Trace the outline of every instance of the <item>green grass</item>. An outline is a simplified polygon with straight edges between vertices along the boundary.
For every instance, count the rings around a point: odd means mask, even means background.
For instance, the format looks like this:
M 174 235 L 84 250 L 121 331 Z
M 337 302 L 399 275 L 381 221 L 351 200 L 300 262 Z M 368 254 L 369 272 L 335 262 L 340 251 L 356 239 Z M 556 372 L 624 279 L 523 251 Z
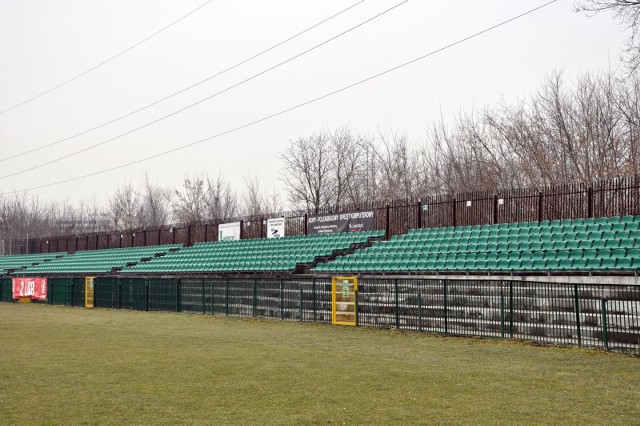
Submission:
M 168 313 L 155 313 L 0 303 L 0 424 L 76 423 L 151 424 L 193 423 L 224 424 L 401 424 L 412 423 L 477 424 L 549 423 L 576 424 L 630 424 L 638 421 L 640 413 L 640 359 L 597 351 L 536 346 L 514 342 L 442 337 L 371 329 Z

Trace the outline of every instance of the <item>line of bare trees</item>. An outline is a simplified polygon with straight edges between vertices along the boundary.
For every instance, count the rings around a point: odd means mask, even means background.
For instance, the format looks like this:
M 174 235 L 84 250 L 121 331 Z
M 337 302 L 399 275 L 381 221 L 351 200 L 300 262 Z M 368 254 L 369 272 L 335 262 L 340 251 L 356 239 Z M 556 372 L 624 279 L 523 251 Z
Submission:
M 124 229 L 152 228 L 177 223 L 192 223 L 230 220 L 240 216 L 260 215 L 282 209 L 278 193 L 264 190 L 256 176 L 245 178 L 244 194 L 239 195 L 222 175 L 213 178 L 205 174 L 185 177 L 179 188 L 169 188 L 156 184 L 146 173 L 140 185 L 125 181 L 116 188 L 105 206 L 100 206 L 96 202 L 88 203 L 83 201 L 73 204 L 68 201 L 58 202 L 43 202 L 36 196 L 24 193 L 0 197 L 0 253 L 20 253 L 26 249 L 26 239 L 57 235 L 75 235 Z
M 571 83 L 558 71 L 544 77 L 538 90 L 528 98 L 512 104 L 502 102 L 496 106 L 458 114 L 450 124 L 441 119 L 432 124 L 431 129 L 422 141 L 412 141 L 403 133 L 379 132 L 374 136 L 356 134 L 347 127 L 323 131 L 291 141 L 288 147 L 280 156 L 283 166 L 283 181 L 286 185 L 291 206 L 313 212 L 343 204 L 359 204 L 363 202 L 423 197 L 428 195 L 526 187 L 538 187 L 569 182 L 588 182 L 637 174 L 640 138 L 640 79 L 636 73 L 621 78 L 613 72 L 587 73 Z
M 528 98 L 512 104 L 504 103 L 483 110 L 459 113 L 450 124 L 441 119 L 432 124 L 431 129 L 422 140 L 412 140 L 404 133 L 378 131 L 375 135 L 358 134 L 347 126 L 325 130 L 293 140 L 279 156 L 289 209 L 304 210 L 313 213 L 325 208 L 334 209 L 339 205 L 424 197 L 430 195 L 502 188 L 535 187 L 572 182 L 590 182 L 598 180 L 639 174 L 640 126 L 640 79 L 636 72 L 622 77 L 611 72 L 586 74 L 571 83 L 558 71 L 543 78 L 538 90 Z M 140 185 L 124 182 L 115 189 L 106 206 L 83 202 L 43 203 L 35 196 L 25 194 L 0 198 L 0 234 L 2 240 L 53 235 L 69 235 L 108 230 L 146 228 L 170 224 L 229 220 L 241 216 L 255 216 L 281 211 L 284 207 L 278 193 L 262 187 L 257 176 L 246 178 L 242 194 L 221 175 L 214 178 L 203 174 L 186 177 L 179 188 L 164 188 L 145 175 Z

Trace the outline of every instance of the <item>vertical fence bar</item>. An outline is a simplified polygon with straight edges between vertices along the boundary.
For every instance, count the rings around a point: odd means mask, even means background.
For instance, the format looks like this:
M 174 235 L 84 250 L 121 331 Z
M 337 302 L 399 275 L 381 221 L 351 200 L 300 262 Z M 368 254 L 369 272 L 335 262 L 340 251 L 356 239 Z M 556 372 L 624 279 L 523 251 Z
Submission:
M 417 298 L 418 304 L 418 331 L 420 332 L 424 331 L 422 329 L 422 293 L 420 292 L 418 292 Z
M 447 280 L 443 280 L 443 298 L 444 316 L 445 330 L 445 334 L 448 334 L 448 304 L 447 297 L 448 285 Z
M 354 302 L 355 326 L 357 326 L 359 325 L 358 314 L 358 290 L 355 290 L 354 293 Z
M 144 292 L 144 307 L 145 311 L 149 311 L 149 282 L 146 278 L 145 280 L 144 287 L 145 287 Z
M 513 281 L 510 281 L 509 286 L 510 286 L 509 303 L 509 330 L 510 338 L 513 338 L 514 333 L 513 320 L 514 319 L 513 312 Z
M 543 192 L 541 191 L 539 191 L 538 196 L 538 206 L 537 217 L 537 221 L 540 222 L 543 220 Z
M 301 284 L 300 283 L 299 294 L 299 321 L 303 321 L 303 289 Z
M 201 280 L 202 290 L 202 314 L 205 315 L 206 313 L 206 302 L 205 287 L 205 283 L 204 279 Z
M 312 282 L 313 302 L 313 317 L 314 323 L 317 319 L 317 315 L 316 298 L 316 278 L 314 277 Z
M 229 280 L 227 277 L 226 281 L 225 292 L 225 315 L 228 316 L 229 314 Z
M 601 302 L 602 322 L 602 333 L 604 345 L 605 350 L 609 350 L 608 340 L 607 317 L 607 299 L 602 298 Z
M 215 282 L 211 281 L 210 290 L 211 288 L 211 315 L 215 315 L 215 306 L 214 287 L 214 283 Z
M 179 278 L 177 279 L 176 280 L 176 312 L 181 312 L 181 296 L 181 279 Z
M 576 320 L 576 329 L 577 333 L 578 345 L 580 348 L 582 345 L 581 331 L 580 314 L 579 299 L 578 290 L 578 286 L 576 283 L 574 286 L 575 312 Z
M 398 284 L 398 279 L 395 279 L 394 282 L 395 305 L 395 317 L 396 329 L 399 329 L 400 325 L 399 322 L 399 305 Z
M 503 290 L 501 287 L 500 294 L 500 328 L 501 338 L 505 338 L 505 333 L 504 312 L 504 297 Z
M 283 281 L 284 280 L 280 279 L 280 319 L 283 320 L 284 320 L 284 302 L 283 285 Z
M 252 295 L 252 316 L 256 318 L 257 304 L 257 279 L 255 279 L 253 284 Z

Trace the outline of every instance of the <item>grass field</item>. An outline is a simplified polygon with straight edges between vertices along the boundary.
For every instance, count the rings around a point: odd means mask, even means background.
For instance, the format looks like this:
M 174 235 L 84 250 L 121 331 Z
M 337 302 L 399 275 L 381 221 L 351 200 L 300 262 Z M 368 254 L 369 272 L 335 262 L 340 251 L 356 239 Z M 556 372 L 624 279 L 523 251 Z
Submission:
M 420 423 L 461 424 L 497 423 L 632 424 L 640 421 L 640 359 L 622 355 L 575 349 L 541 347 L 513 342 L 444 337 L 370 329 L 168 313 L 155 313 L 0 303 L 0 424 L 66 423 L 161 424 L 185 423 L 234 424 L 394 424 Z

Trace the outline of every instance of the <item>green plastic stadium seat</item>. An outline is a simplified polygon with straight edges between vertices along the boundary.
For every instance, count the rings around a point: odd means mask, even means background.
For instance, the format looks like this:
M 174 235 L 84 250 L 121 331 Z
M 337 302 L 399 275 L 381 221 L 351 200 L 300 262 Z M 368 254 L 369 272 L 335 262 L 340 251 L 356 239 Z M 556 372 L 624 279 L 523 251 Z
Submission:
M 617 269 L 632 269 L 632 260 L 629 258 L 619 258 L 621 259 L 617 259 Z

